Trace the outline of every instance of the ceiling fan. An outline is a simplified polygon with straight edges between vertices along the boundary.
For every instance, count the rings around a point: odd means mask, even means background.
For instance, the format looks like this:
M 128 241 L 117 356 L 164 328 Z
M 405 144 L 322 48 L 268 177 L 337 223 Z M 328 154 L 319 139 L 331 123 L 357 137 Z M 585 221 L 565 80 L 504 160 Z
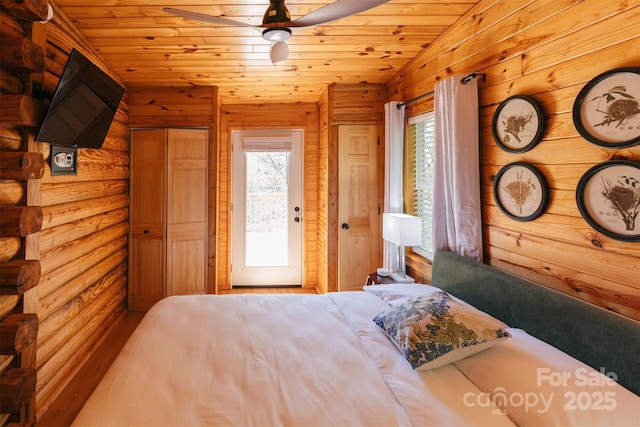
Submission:
M 264 15 L 262 24 L 254 25 L 218 16 L 215 16 L 173 8 L 164 8 L 163 12 L 186 18 L 214 24 L 250 27 L 262 33 L 262 38 L 271 43 L 270 52 L 270 58 L 273 64 L 286 59 L 289 53 L 289 49 L 286 42 L 294 31 L 301 28 L 323 24 L 359 13 L 385 3 L 390 0 L 337 0 L 311 12 L 306 15 L 292 21 L 284 0 L 269 0 L 270 4 Z

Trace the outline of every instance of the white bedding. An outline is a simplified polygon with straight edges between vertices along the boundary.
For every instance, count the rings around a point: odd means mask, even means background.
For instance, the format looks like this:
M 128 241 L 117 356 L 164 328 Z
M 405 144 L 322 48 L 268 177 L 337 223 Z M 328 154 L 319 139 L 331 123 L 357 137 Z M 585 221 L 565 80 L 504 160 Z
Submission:
M 212 295 L 171 297 L 161 301 L 149 311 L 75 421 L 75 426 L 196 426 L 201 425 L 252 426 L 377 426 L 626 425 L 640 425 L 640 398 L 582 363 L 520 330 L 509 328 L 512 338 L 489 349 L 452 364 L 428 371 L 413 370 L 398 349 L 371 319 L 391 305 L 423 291 L 416 284 L 408 289 L 391 286 L 373 288 L 368 292 L 350 292 L 321 295 Z M 560 375 L 569 376 L 564 385 L 553 381 Z
M 414 371 L 394 346 L 370 319 L 390 306 L 367 291 L 325 295 L 244 295 L 171 297 L 163 300 L 150 310 L 75 421 L 76 426 L 187 426 L 210 425 L 263 426 L 308 426 L 513 425 L 507 417 L 496 415 L 496 407 L 466 407 L 463 395 L 481 392 L 453 365 L 427 372 Z

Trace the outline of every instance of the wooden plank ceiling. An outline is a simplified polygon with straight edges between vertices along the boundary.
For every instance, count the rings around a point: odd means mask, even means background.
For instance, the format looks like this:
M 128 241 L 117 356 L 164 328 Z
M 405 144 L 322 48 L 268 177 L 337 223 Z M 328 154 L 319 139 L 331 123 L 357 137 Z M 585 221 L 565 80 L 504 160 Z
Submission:
M 177 17 L 163 12 L 164 6 L 219 16 L 252 24 L 260 24 L 268 4 L 268 0 L 126 0 L 53 0 L 116 72 L 121 75 L 128 87 L 141 86 L 218 86 L 222 103 L 317 102 L 324 88 L 331 83 L 385 83 L 409 61 L 470 10 L 479 0 L 393 0 L 362 13 L 326 24 L 297 30 L 288 42 L 290 51 L 289 58 L 275 65 L 269 59 L 269 42 L 263 40 L 259 32 L 247 27 L 219 26 Z M 327 4 L 331 0 L 286 0 L 293 20 Z

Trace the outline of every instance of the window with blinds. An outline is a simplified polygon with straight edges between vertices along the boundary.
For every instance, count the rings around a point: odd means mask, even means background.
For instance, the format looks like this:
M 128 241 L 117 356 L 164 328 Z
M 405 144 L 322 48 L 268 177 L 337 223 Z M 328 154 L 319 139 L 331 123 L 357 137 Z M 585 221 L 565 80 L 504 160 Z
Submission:
M 433 259 L 432 217 L 433 213 L 433 178 L 435 135 L 435 119 L 433 111 L 409 119 L 408 140 L 411 152 L 413 200 L 416 216 L 422 218 L 422 246 L 412 248 L 417 253 L 431 260 Z

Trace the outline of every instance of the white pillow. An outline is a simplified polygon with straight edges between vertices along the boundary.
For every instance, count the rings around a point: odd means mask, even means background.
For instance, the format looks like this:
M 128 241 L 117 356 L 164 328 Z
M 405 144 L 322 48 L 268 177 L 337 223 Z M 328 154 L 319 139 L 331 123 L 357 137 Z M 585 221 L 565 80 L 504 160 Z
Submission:
M 458 302 L 445 292 L 438 291 L 430 294 L 426 294 L 394 304 L 391 309 L 382 312 L 375 317 L 374 321 L 398 348 L 413 368 L 420 370 L 434 369 L 462 359 L 494 345 L 510 336 L 505 330 L 508 326 L 468 304 Z
M 603 374 L 554 347 L 518 329 L 508 329 L 513 338 L 500 345 L 455 363 L 456 367 L 483 392 L 464 395 L 465 405 L 471 406 L 486 405 L 491 400 L 518 425 L 591 426 L 640 426 L 640 397 L 611 380 L 608 376 L 614 377 L 615 373 L 607 371 L 606 367 L 602 367 Z
M 410 283 L 393 283 L 395 284 L 365 285 L 362 289 L 377 296 L 384 301 L 391 305 L 400 302 L 419 296 L 427 294 L 431 294 L 442 290 L 434 286 L 422 284 Z

